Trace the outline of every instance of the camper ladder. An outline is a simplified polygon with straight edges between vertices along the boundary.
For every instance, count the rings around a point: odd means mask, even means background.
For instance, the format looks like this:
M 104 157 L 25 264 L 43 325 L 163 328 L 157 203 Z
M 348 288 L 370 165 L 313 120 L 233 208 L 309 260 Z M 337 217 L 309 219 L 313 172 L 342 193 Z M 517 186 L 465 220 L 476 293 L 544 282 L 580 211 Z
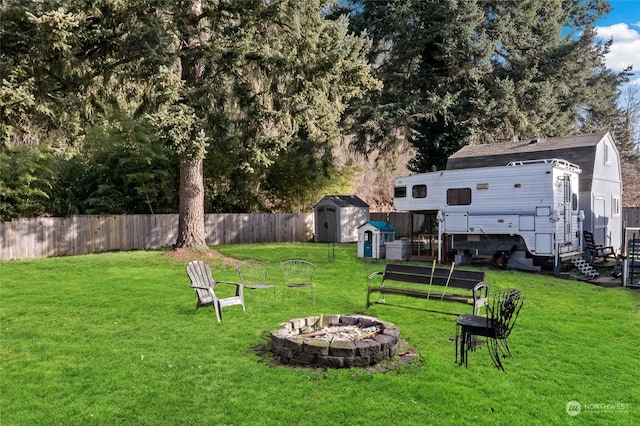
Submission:
M 586 278 L 591 279 L 598 278 L 599 274 L 590 263 L 585 260 L 581 257 L 574 257 L 570 260 L 575 266 Z

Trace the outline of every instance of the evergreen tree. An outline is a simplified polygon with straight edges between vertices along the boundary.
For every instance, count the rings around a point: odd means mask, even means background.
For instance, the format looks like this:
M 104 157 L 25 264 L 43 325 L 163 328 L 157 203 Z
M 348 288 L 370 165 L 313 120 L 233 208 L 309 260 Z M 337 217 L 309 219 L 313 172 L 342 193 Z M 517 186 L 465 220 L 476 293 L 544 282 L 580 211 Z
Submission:
M 310 168 L 287 175 L 299 185 L 313 186 L 318 181 L 310 178 L 314 171 L 327 173 L 332 170 L 331 146 L 340 139 L 340 122 L 348 102 L 376 85 L 364 57 L 369 46 L 367 39 L 349 32 L 347 16 L 327 16 L 329 2 L 318 0 L 243 0 L 222 2 L 201 0 L 99 0 L 89 3 L 79 0 L 2 2 L 3 76 L 2 130 L 6 140 L 16 140 L 27 121 L 47 132 L 64 131 L 68 142 L 81 143 L 87 130 L 116 110 L 139 120 L 149 115 L 160 139 L 180 157 L 180 224 L 176 246 L 200 248 L 205 246 L 204 221 L 204 167 L 209 171 L 207 185 L 214 199 L 247 211 L 289 205 L 275 192 L 288 193 L 273 183 L 272 166 L 282 157 L 295 162 L 290 153 L 300 153 Z M 123 192 L 103 185 L 99 203 L 120 199 Z M 117 128 L 102 138 L 117 147 L 119 139 Z M 104 149 L 105 161 L 116 161 L 112 150 Z M 289 150 L 289 146 L 306 146 L 305 150 Z
M 506 2 L 497 0 L 464 0 L 455 2 L 410 0 L 394 1 L 365 0 L 355 3 L 355 29 L 368 29 L 373 39 L 373 48 L 368 59 L 376 66 L 376 74 L 384 83 L 384 89 L 371 104 L 359 105 L 360 122 L 366 123 L 356 140 L 359 149 L 367 151 L 386 143 L 391 135 L 410 139 L 419 153 L 410 165 L 416 172 L 444 168 L 448 156 L 467 143 L 486 143 L 601 130 L 614 130 L 620 118 L 615 102 L 618 87 L 628 76 L 628 70 L 615 74 L 603 66 L 608 44 L 595 44 L 593 27 L 597 19 L 610 9 L 605 0 L 567 0 Z

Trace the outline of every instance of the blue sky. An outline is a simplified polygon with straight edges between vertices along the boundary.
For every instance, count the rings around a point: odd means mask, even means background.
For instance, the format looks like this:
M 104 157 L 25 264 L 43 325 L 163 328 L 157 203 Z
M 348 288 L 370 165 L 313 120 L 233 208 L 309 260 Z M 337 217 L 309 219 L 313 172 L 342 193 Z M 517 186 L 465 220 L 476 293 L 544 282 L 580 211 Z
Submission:
M 640 0 L 610 0 L 609 2 L 614 10 L 599 20 L 597 29 L 599 36 L 606 40 L 612 38 L 613 41 L 610 52 L 606 59 L 608 68 L 618 71 L 622 69 L 627 65 L 633 65 L 633 70 L 634 74 L 631 78 L 634 84 L 640 84 Z

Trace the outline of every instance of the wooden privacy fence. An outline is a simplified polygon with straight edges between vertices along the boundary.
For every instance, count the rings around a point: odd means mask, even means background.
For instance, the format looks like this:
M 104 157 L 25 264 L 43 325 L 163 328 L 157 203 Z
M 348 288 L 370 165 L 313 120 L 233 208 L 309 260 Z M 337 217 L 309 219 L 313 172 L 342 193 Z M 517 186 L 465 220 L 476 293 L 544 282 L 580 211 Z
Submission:
M 635 228 L 640 227 L 640 207 L 624 207 L 622 210 L 622 218 L 624 226 L 631 228 L 631 227 Z
M 81 216 L 46 218 L 20 219 L 0 223 L 0 259 L 23 259 L 85 254 L 103 252 L 162 248 L 172 246 L 177 239 L 178 221 L 178 214 L 164 215 L 133 215 Z M 276 214 L 205 214 L 206 242 L 210 245 L 271 242 L 299 242 L 312 240 L 314 222 L 312 213 L 293 214 L 280 213 Z
M 18 219 L 0 223 L 0 260 L 37 258 L 105 252 L 162 248 L 172 246 L 177 239 L 178 214 L 162 215 L 119 215 L 97 216 L 74 216 L 67 218 L 46 218 Z M 287 213 L 271 214 L 206 214 L 205 219 L 206 241 L 210 245 L 274 242 L 302 242 L 312 240 L 314 231 L 314 213 L 291 214 Z M 396 238 L 404 238 L 421 232 L 425 215 L 415 213 L 411 230 L 411 214 L 403 212 L 370 213 L 370 221 L 388 221 L 396 229 Z M 640 227 L 640 208 L 622 208 L 623 220 L 627 227 Z

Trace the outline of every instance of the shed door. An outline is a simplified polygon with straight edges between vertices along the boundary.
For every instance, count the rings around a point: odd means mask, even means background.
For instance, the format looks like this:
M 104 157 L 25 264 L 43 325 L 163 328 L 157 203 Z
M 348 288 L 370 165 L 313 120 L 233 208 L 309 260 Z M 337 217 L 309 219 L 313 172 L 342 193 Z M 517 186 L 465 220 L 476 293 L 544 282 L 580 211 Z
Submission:
M 318 223 L 318 242 L 336 242 L 337 218 L 337 213 L 335 208 L 327 206 L 320 206 L 317 211 Z

